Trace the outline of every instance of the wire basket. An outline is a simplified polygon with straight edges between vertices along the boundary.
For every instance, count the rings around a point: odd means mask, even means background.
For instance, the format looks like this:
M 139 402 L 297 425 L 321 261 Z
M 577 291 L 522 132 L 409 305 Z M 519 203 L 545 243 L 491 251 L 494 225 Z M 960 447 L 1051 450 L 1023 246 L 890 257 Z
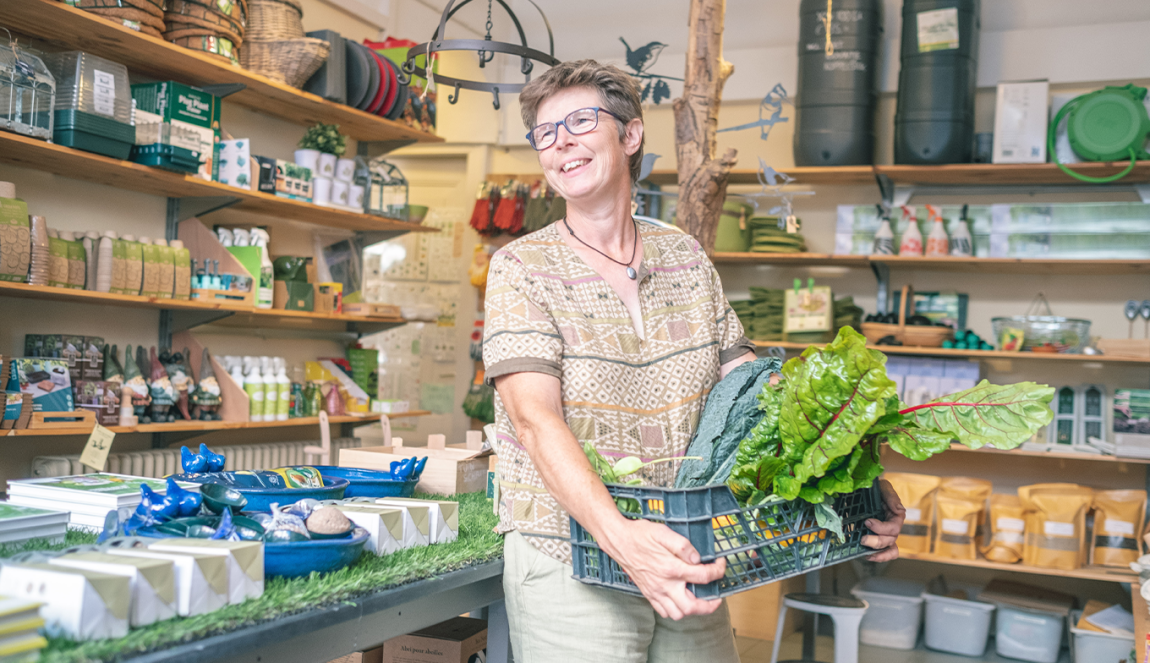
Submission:
M 240 52 L 240 64 L 246 69 L 298 88 L 302 86 L 319 68 L 326 60 L 331 50 L 328 42 L 314 37 L 276 41 L 246 40 Z
M 1091 321 L 1087 320 L 1054 316 L 1043 293 L 1038 293 L 1027 309 L 1027 315 L 992 318 L 993 333 L 1001 349 L 1006 349 L 1002 340 L 1006 330 L 1016 330 L 1022 333 L 1022 344 L 1018 349 L 1022 351 L 1078 354 L 1089 341 Z
M 863 524 L 870 518 L 883 518 L 884 509 L 879 488 L 875 486 L 836 497 L 832 508 L 842 519 L 844 535 L 842 542 L 817 524 L 812 504 L 799 500 L 744 508 L 739 506 L 729 488 L 723 485 L 683 489 L 672 489 L 607 485 L 608 490 L 615 498 L 628 498 L 635 511 L 626 515 L 664 524 L 690 541 L 705 564 L 723 557 L 727 562 L 726 574 L 719 580 L 703 585 L 688 584 L 688 588 L 698 599 L 723 597 L 775 581 L 875 553 L 860 542 L 871 531 Z M 639 594 L 639 590 L 619 565 L 600 548 L 587 531 L 571 518 L 571 538 L 574 577 L 584 583 Z

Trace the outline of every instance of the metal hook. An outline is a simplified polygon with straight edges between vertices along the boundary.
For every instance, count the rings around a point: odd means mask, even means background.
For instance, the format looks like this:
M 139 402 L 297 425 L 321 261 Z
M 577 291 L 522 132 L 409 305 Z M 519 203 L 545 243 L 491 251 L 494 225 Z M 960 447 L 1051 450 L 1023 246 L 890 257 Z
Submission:
M 527 58 L 523 58 L 521 64 L 521 73 L 525 75 L 529 75 L 533 69 L 533 63 Z
M 414 74 L 416 66 L 415 64 L 414 57 L 411 57 L 404 62 L 401 67 L 403 71 L 409 74 Z
M 499 88 L 494 86 L 493 90 L 493 105 L 495 110 L 500 110 L 499 92 Z
M 486 63 L 491 62 L 494 56 L 494 51 L 480 50 L 478 51 L 479 61 L 479 67 L 484 68 Z
M 454 87 L 455 87 L 454 93 L 448 97 L 449 104 L 456 104 L 458 100 L 461 87 L 461 83 L 457 82 Z

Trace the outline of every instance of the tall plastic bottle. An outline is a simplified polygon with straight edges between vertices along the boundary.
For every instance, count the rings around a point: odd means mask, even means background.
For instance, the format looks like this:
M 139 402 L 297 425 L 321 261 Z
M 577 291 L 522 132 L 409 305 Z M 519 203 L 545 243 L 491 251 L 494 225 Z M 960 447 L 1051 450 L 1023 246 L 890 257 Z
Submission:
M 914 207 L 903 206 L 902 209 L 905 222 L 905 228 L 902 234 L 899 250 L 899 256 L 923 256 L 923 239 L 918 224 Z
M 267 356 L 260 356 L 260 373 L 264 386 L 263 421 L 275 421 L 278 408 L 278 403 L 279 397 L 276 376 L 271 357 Z
M 938 207 L 931 205 L 926 206 L 932 220 L 932 228 L 927 238 L 925 254 L 928 257 L 946 257 L 949 253 L 949 241 L 941 211 Z
M 100 238 L 98 244 L 95 282 L 91 289 L 101 292 L 110 292 L 114 281 L 114 272 L 116 267 L 115 250 L 116 234 L 111 231 L 105 231 Z M 119 276 L 122 285 L 123 277 L 122 273 L 123 267 L 121 257 L 119 268 L 121 272 Z
M 953 234 L 950 239 L 950 255 L 957 257 L 971 257 L 973 254 L 973 242 L 968 223 L 968 205 L 964 205 L 962 209 L 962 214 Z
M 259 228 L 252 228 L 251 233 L 253 246 L 260 248 L 261 264 L 256 293 L 256 304 L 257 308 L 270 309 L 273 305 L 274 272 L 273 264 L 270 259 L 268 245 L 270 241 L 270 236 L 266 230 Z
M 86 253 L 86 270 L 85 289 L 93 291 L 97 290 L 97 281 L 99 250 L 100 234 L 95 231 L 88 231 L 83 236 L 82 243 Z
M 274 361 L 276 369 L 276 375 L 277 389 L 279 397 L 276 413 L 276 421 L 286 421 L 289 417 L 289 413 L 292 395 L 292 384 L 286 373 L 286 360 L 282 357 L 276 357 Z
M 223 365 L 228 372 L 231 378 L 238 387 L 243 388 L 245 384 L 244 368 L 240 357 L 232 356 L 223 356 Z
M 260 372 L 256 357 L 246 356 L 244 360 L 244 389 L 249 398 L 249 419 L 253 422 L 264 422 L 264 402 L 265 398 L 263 377 Z
M 872 255 L 895 255 L 894 244 L 894 237 L 889 218 L 885 215 L 882 215 L 880 226 L 875 235 L 872 251 Z

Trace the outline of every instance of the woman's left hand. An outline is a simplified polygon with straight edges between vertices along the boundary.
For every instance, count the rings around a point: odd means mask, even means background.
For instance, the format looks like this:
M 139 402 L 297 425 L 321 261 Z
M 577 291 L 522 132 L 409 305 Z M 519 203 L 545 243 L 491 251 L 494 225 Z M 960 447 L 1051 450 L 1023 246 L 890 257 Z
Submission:
M 866 559 L 875 562 L 885 562 L 897 559 L 899 554 L 896 541 L 905 519 L 906 511 L 900 499 L 889 482 L 880 479 L 879 484 L 884 504 L 887 519 L 881 522 L 875 519 L 868 520 L 865 524 L 874 534 L 864 537 L 861 541 L 862 545 L 881 551 Z

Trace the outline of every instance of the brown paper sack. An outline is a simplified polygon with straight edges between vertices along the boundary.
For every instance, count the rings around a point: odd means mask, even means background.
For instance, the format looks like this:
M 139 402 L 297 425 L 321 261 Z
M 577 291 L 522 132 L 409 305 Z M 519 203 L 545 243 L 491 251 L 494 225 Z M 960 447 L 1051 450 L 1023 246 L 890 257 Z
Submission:
M 898 549 L 902 553 L 929 553 L 931 546 L 931 526 L 933 522 L 933 499 L 941 481 L 941 477 L 919 474 L 887 472 L 882 477 L 889 482 L 900 498 L 906 510 L 906 517 L 897 540 Z
M 1100 565 L 1127 568 L 1141 556 L 1142 550 L 1138 535 L 1145 520 L 1146 491 L 1139 490 L 1096 491 L 1093 504 L 1095 512 L 1093 534 L 1092 563 Z
M 1093 490 L 1082 486 L 1038 489 L 1032 486 L 1019 488 L 1019 496 L 1026 511 L 1026 543 L 1023 560 L 1026 565 L 1064 570 L 1074 570 L 1085 564 L 1087 551 L 1086 540 L 1086 515 L 1093 501 Z
M 1025 514 L 1020 499 L 1015 495 L 994 494 L 990 498 L 987 545 L 982 551 L 987 560 L 1002 563 L 1017 563 L 1023 558 L 1025 543 Z

